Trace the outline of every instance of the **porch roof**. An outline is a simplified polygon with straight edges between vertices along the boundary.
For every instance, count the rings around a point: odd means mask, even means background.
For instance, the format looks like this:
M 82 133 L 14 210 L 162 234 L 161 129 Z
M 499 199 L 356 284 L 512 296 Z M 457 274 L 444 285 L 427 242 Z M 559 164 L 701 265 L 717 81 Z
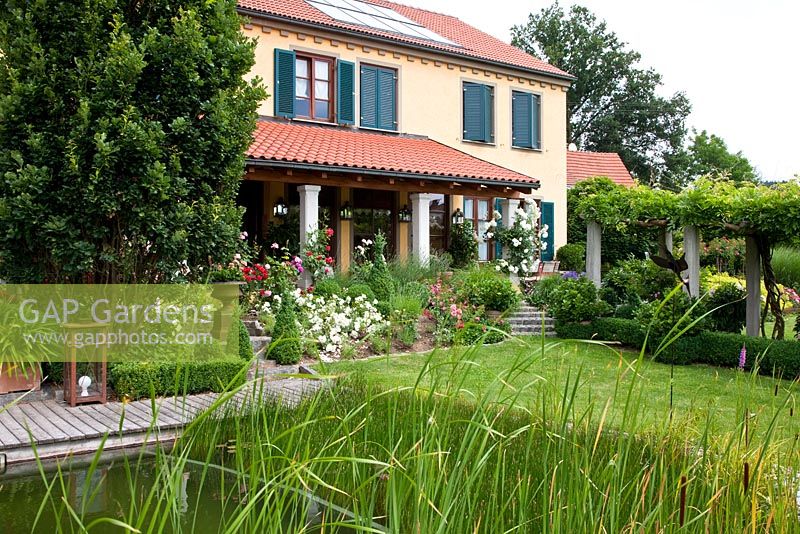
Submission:
M 258 122 L 253 141 L 246 155 L 248 165 L 268 165 L 337 172 L 375 174 L 394 177 L 425 178 L 433 180 L 461 181 L 482 184 L 537 189 L 540 183 L 537 179 L 491 163 L 425 137 L 369 132 L 343 128 L 271 119 L 263 119 Z

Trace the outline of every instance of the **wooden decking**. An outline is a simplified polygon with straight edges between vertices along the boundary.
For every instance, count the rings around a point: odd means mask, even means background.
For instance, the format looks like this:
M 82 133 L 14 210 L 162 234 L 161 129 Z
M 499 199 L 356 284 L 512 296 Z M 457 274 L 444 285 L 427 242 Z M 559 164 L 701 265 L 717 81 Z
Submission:
M 33 443 L 40 458 L 54 458 L 75 454 L 90 453 L 96 450 L 104 436 L 108 435 L 105 449 L 170 442 L 180 435 L 180 430 L 214 402 L 219 396 L 214 393 L 201 394 L 157 399 L 154 404 L 149 400 L 77 406 L 73 408 L 55 400 L 23 402 L 0 409 L 0 454 L 5 454 L 9 464 L 35 460 Z M 279 369 L 254 382 L 236 395 L 231 401 L 237 404 L 252 402 L 256 400 L 277 399 L 287 404 L 295 404 L 305 395 L 315 392 L 323 385 L 321 381 L 293 377 L 283 378 L 278 372 L 298 372 L 294 369 Z

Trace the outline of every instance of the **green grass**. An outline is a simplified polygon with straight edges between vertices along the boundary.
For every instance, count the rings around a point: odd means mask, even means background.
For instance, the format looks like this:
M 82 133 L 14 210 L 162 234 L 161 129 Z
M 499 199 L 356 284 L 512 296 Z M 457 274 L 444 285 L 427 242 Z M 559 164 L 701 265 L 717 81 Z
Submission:
M 794 329 L 797 319 L 797 314 L 792 314 L 784 315 L 785 326 L 784 329 L 785 339 L 794 339 Z M 767 321 L 765 324 L 765 332 L 768 337 L 771 337 L 774 327 L 774 321 Z
M 653 428 L 664 424 L 670 413 L 670 374 L 674 372 L 672 393 L 673 403 L 673 420 L 680 423 L 689 432 L 700 433 L 708 427 L 714 434 L 723 434 L 746 404 L 749 410 L 756 415 L 750 423 L 755 431 L 763 432 L 772 413 L 787 394 L 796 395 L 800 390 L 795 382 L 747 374 L 736 370 L 697 365 L 672 367 L 645 359 L 638 373 L 637 386 L 642 388 L 644 424 Z M 520 388 L 533 381 L 541 381 L 559 387 L 580 371 L 581 381 L 576 394 L 576 403 L 581 410 L 593 404 L 603 407 L 619 388 L 618 378 L 626 386 L 634 377 L 634 364 L 639 354 L 602 345 L 573 341 L 548 341 L 542 355 L 541 339 L 525 338 L 479 348 L 470 355 L 472 363 L 463 384 L 464 397 L 480 396 L 497 384 L 496 377 L 502 375 L 519 355 L 528 353 L 532 363 L 526 370 L 510 379 L 510 385 Z M 426 356 L 413 354 L 378 358 L 364 361 L 345 361 L 324 367 L 328 373 L 361 375 L 369 382 L 387 388 L 413 385 L 426 360 Z M 796 412 L 793 398 L 778 421 L 781 434 L 788 439 L 800 430 L 800 413 L 790 418 L 789 411 Z M 432 357 L 435 367 L 433 374 L 450 372 L 451 353 L 447 351 L 436 351 Z M 529 407 L 536 403 L 537 388 L 522 389 L 518 404 Z M 613 403 L 609 407 L 610 421 L 619 421 L 625 408 L 624 403 Z

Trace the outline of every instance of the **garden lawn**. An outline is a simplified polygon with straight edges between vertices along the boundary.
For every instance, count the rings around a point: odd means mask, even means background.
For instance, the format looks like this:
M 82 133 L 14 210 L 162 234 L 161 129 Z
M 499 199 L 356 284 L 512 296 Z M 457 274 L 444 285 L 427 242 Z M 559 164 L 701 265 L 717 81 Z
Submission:
M 588 342 L 549 340 L 543 346 L 540 338 L 511 339 L 501 344 L 475 348 L 441 349 L 429 354 L 398 355 L 358 361 L 342 361 L 320 369 L 327 373 L 360 375 L 369 382 L 386 388 L 413 386 L 419 377 L 423 386 L 448 382 L 443 378 L 458 367 L 469 366 L 461 387 L 465 397 L 479 396 L 488 390 L 503 388 L 498 376 L 519 392 L 518 404 L 535 410 L 544 388 L 552 395 L 558 395 L 579 376 L 575 397 L 576 414 L 593 406 L 591 417 L 598 422 L 608 402 L 608 412 L 604 424 L 620 426 L 629 387 L 633 382 L 634 395 L 640 395 L 641 418 L 644 428 L 670 424 L 670 365 L 657 363 L 645 358 L 639 363 L 637 353 Z M 686 432 L 702 433 L 705 429 L 717 436 L 730 433 L 743 433 L 744 413 L 750 412 L 749 432 L 751 438 L 765 432 L 774 416 L 776 421 L 776 438 L 791 446 L 800 428 L 794 397 L 800 389 L 795 382 L 741 372 L 737 370 L 693 365 L 674 367 L 672 425 Z M 431 368 L 420 375 L 427 362 Z M 511 366 L 518 369 L 509 374 Z

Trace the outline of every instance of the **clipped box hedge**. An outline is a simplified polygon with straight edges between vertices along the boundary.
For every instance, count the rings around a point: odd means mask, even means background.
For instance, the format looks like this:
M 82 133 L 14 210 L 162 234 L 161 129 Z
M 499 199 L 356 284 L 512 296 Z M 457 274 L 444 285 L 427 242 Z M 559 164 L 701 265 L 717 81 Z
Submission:
M 109 384 L 120 397 L 140 398 L 149 397 L 151 393 L 151 384 L 156 396 L 199 393 L 211 391 L 220 392 L 230 387 L 241 385 L 247 376 L 242 370 L 249 366 L 249 362 L 234 356 L 217 358 L 188 363 L 180 363 L 173 361 L 144 361 L 117 363 L 109 366 Z
M 696 363 L 731 368 L 738 367 L 741 348 L 745 345 L 747 352 L 745 369 L 750 370 L 755 362 L 759 360 L 759 371 L 763 374 L 781 376 L 791 379 L 800 376 L 800 342 L 793 340 L 775 340 L 730 333 L 704 331 L 696 335 L 680 337 L 657 356 L 656 361 L 683 365 Z M 585 324 L 564 324 L 556 325 L 557 335 L 564 339 L 593 339 L 601 341 L 615 341 L 627 346 L 640 350 L 645 340 L 646 329 L 635 320 L 616 318 L 599 318 Z M 648 342 L 651 353 L 659 344 L 659 340 L 652 340 Z

